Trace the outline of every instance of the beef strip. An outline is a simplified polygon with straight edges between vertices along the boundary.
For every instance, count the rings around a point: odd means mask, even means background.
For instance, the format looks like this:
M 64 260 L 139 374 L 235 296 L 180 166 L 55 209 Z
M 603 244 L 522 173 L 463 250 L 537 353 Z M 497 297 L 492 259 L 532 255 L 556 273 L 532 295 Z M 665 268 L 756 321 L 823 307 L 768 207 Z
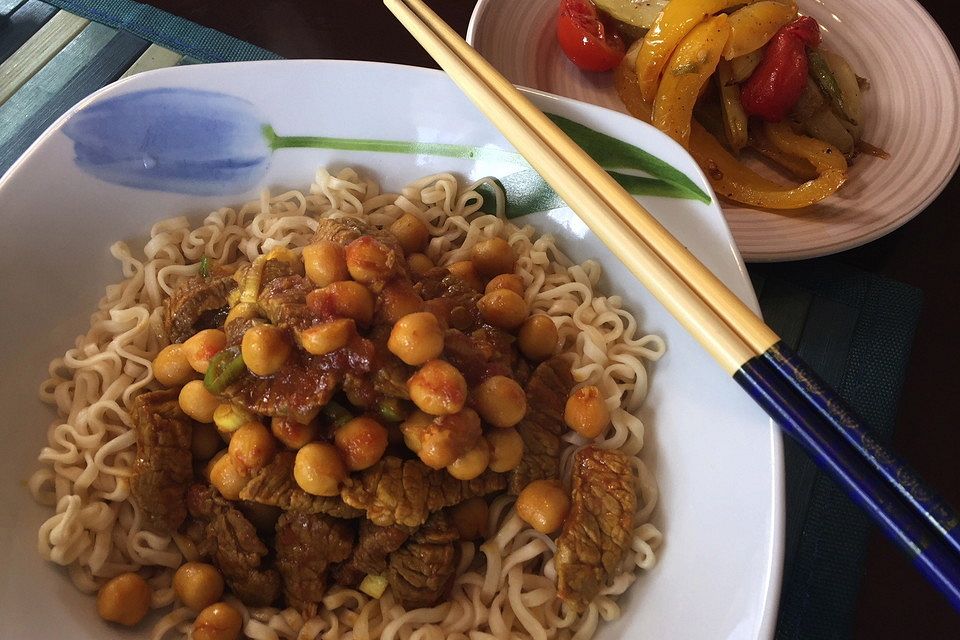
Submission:
M 394 595 L 403 606 L 409 609 L 434 605 L 444 597 L 451 586 L 456 568 L 456 548 L 454 543 L 458 538 L 457 533 L 444 512 L 437 512 L 430 517 L 424 525 L 414 533 L 405 545 L 390 555 L 387 573 L 387 578 Z
M 191 449 L 192 421 L 180 408 L 178 400 L 178 388 L 139 394 L 135 400 L 132 413 L 133 426 L 137 436 L 137 454 L 130 483 L 131 495 L 142 511 L 147 528 L 163 533 L 175 531 L 185 519 L 187 514 L 184 497 L 193 475 Z
M 328 497 L 314 496 L 303 491 L 296 482 L 293 473 L 295 454 L 289 451 L 278 452 L 269 464 L 256 473 L 241 491 L 240 498 L 251 502 L 278 507 L 286 511 L 297 511 L 312 514 L 323 514 L 346 519 L 361 517 L 364 512 L 346 505 L 338 496 Z
M 631 544 L 633 519 L 636 509 L 636 496 L 629 458 L 620 451 L 588 446 L 575 454 L 572 482 L 571 508 L 557 542 L 556 566 L 558 579 L 558 595 L 580 612 L 596 597 L 607 581 L 619 573 L 623 559 Z
M 228 307 L 227 295 L 238 285 L 232 276 L 214 276 L 206 277 L 196 276 L 184 280 L 172 293 L 165 303 L 163 319 L 164 330 L 172 343 L 181 343 L 202 328 L 208 328 L 222 324 L 223 316 Z
M 527 408 L 526 415 L 516 427 L 524 443 L 524 451 L 520 464 L 510 474 L 509 493 L 517 496 L 525 486 L 534 480 L 554 478 L 559 476 L 560 438 L 564 428 L 562 415 L 567 398 L 573 386 L 573 380 L 568 363 L 558 356 L 537 365 L 526 386 Z
M 467 499 L 501 490 L 505 487 L 506 479 L 502 475 L 487 471 L 476 479 L 468 481 L 457 480 L 444 470 L 432 470 L 417 460 L 403 460 L 390 456 L 386 456 L 373 466 L 353 476 L 350 483 L 341 490 L 341 497 L 346 504 L 366 512 L 366 516 L 375 524 L 386 527 L 395 524 L 410 527 L 418 527 L 425 522 L 430 513 L 459 503 Z
M 276 570 L 265 566 L 264 558 L 270 551 L 259 538 L 253 525 L 211 486 L 195 484 L 187 492 L 187 505 L 192 516 L 205 525 L 202 531 L 203 539 L 197 548 L 208 553 L 220 570 L 232 592 L 247 606 L 267 606 L 276 601 L 280 591 L 280 576 Z
M 383 244 L 395 254 L 393 258 L 397 265 L 400 277 L 408 277 L 403 251 L 395 236 L 387 230 L 380 229 L 373 225 L 361 219 L 349 217 L 335 219 L 325 218 L 318 221 L 318 225 L 312 242 L 331 241 L 345 247 L 352 242 L 362 236 L 371 236 Z
M 424 300 L 424 310 L 433 313 L 445 326 L 467 332 L 481 326 L 483 321 L 476 303 L 481 298 L 481 294 L 473 289 L 461 278 L 442 267 L 436 267 L 421 275 L 415 288 Z
M 258 304 L 262 312 L 273 324 L 282 328 L 299 329 L 304 329 L 316 323 L 317 319 L 315 315 L 306 305 L 306 295 L 311 291 L 316 289 L 316 285 L 306 278 L 298 275 L 288 275 L 275 278 L 264 284 L 258 297 Z
M 448 329 L 445 333 L 443 358 L 454 365 L 463 375 L 468 384 L 472 387 L 495 375 L 513 377 L 512 363 L 516 360 L 513 344 L 514 339 L 509 334 L 493 327 L 483 326 L 468 334 L 456 329 Z
M 271 376 L 261 377 L 247 371 L 234 383 L 221 393 L 221 397 L 241 405 L 261 415 L 290 417 L 307 423 L 312 412 L 328 403 L 338 390 L 346 372 L 364 373 L 371 370 L 374 347 L 367 339 L 356 337 L 346 347 L 322 356 L 317 356 L 295 349 L 277 372 Z
M 366 575 L 383 575 L 387 571 L 388 556 L 406 542 L 410 535 L 409 528 L 395 525 L 384 527 L 377 526 L 368 520 L 362 519 L 360 525 L 358 541 L 349 559 L 334 570 L 333 575 L 337 584 L 357 587 Z
M 286 604 L 297 609 L 307 618 L 315 615 L 326 588 L 327 569 L 330 564 L 343 561 L 350 556 L 353 545 L 354 531 L 350 523 L 321 515 L 298 512 L 288 512 L 283 514 L 277 522 L 275 543 L 277 555 L 277 567 L 282 578 Z

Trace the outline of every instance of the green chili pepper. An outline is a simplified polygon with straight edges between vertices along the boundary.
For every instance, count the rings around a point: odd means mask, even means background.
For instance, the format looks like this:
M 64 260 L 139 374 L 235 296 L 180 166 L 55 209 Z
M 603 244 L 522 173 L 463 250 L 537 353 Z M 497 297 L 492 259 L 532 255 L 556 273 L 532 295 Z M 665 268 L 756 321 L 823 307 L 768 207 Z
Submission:
M 200 261 L 199 266 L 199 275 L 204 278 L 208 278 L 211 274 L 210 267 L 210 261 L 208 256 L 203 256 Z
M 211 360 L 204 378 L 204 386 L 211 394 L 219 394 L 239 378 L 246 369 L 239 346 L 233 346 L 223 350 Z
M 809 62 L 809 69 L 810 73 L 817 85 L 830 101 L 832 106 L 839 116 L 846 120 L 850 120 L 845 111 L 843 97 L 839 85 L 826 60 L 822 54 L 815 49 L 811 49 L 808 54 Z
M 377 404 L 377 409 L 380 416 L 388 422 L 402 422 L 406 417 L 406 412 L 400 400 L 394 397 L 386 397 L 379 400 Z
M 334 427 L 339 427 L 354 418 L 353 414 L 348 411 L 345 407 L 334 401 L 330 401 L 320 410 L 330 425 Z

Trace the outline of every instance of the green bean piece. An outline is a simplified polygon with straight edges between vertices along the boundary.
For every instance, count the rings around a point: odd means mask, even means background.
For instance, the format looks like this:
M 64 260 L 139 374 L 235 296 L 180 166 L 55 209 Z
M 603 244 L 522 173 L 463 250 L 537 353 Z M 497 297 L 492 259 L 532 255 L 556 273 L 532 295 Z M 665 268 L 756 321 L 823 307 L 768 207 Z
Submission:
M 840 87 L 825 58 L 818 50 L 812 48 L 808 55 L 810 73 L 817 85 L 829 99 L 832 106 L 839 116 L 848 121 L 851 120 L 846 112 Z

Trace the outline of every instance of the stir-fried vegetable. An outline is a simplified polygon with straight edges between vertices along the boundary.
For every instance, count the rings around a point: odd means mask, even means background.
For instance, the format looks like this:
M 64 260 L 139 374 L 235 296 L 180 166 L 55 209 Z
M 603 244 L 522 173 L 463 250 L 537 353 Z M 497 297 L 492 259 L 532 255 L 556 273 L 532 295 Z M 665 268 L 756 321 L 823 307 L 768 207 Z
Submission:
M 721 106 L 723 113 L 724 129 L 728 143 L 734 151 L 738 152 L 748 144 L 748 118 L 740 100 L 740 88 L 732 79 L 732 72 L 730 62 L 726 60 L 721 60 L 718 66 L 717 75 L 721 97 Z
M 330 401 L 320 410 L 323 416 L 332 427 L 338 427 L 348 422 L 354 418 L 353 414 L 340 404 L 334 401 Z
M 787 3 L 774 0 L 763 0 L 746 6 L 730 14 L 729 19 L 731 35 L 724 49 L 723 56 L 725 60 L 730 60 L 758 50 L 771 40 L 778 30 L 798 16 L 796 2 Z
M 229 347 L 224 349 L 211 360 L 204 377 L 204 385 L 209 392 L 213 394 L 220 393 L 238 379 L 246 369 L 244 361 L 239 347 Z
M 724 46 L 729 36 L 729 29 L 726 14 L 720 14 L 696 26 L 681 43 L 670 58 L 654 100 L 651 123 L 685 146 L 688 145 L 693 108 L 702 89 L 716 69 Z
M 200 260 L 198 269 L 198 273 L 201 277 L 206 278 L 210 277 L 211 273 L 210 268 L 210 262 L 209 257 L 205 255 Z
M 561 0 L 557 24 L 557 38 L 562 49 L 569 59 L 582 69 L 589 71 L 607 71 L 616 67 L 624 56 L 625 47 L 622 39 L 615 29 L 608 29 L 601 19 L 596 7 L 590 0 Z
M 359 586 L 359 590 L 373 598 L 377 599 L 381 598 L 389 583 L 385 576 L 369 574 L 364 577 Z
M 806 47 L 819 45 L 820 37 L 819 26 L 811 17 L 801 17 L 780 29 L 768 45 L 762 61 L 755 71 L 744 84 L 741 93 L 742 104 L 747 114 L 759 116 L 767 121 L 778 122 L 783 120 L 798 101 L 806 85 L 808 67 Z

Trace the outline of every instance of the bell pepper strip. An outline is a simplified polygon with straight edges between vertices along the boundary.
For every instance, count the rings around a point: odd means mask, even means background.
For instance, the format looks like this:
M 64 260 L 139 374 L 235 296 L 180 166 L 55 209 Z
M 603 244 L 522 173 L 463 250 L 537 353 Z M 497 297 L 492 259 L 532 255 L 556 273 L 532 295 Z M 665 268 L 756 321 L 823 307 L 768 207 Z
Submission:
M 699 24 L 686 36 L 673 53 L 665 69 L 653 103 L 651 124 L 669 135 L 685 147 L 688 145 L 694 106 L 703 88 L 716 70 L 722 51 L 730 32 L 726 14 L 719 14 Z
M 764 134 L 774 146 L 784 153 L 807 159 L 821 175 L 829 171 L 847 172 L 848 166 L 845 156 L 839 149 L 825 141 L 795 133 L 788 122 L 771 123 L 767 121 L 763 128 Z
M 723 56 L 725 60 L 731 60 L 757 50 L 767 44 L 779 30 L 797 17 L 797 4 L 793 1 L 787 3 L 774 0 L 762 0 L 733 12 L 729 16 L 731 35 L 724 49 Z
M 217 354 L 209 363 L 203 382 L 206 389 L 212 394 L 216 395 L 222 392 L 242 375 L 246 367 L 239 347 L 228 347 Z
M 820 31 L 818 23 L 812 18 L 804 16 L 781 28 L 769 43 L 759 66 L 743 85 L 741 92 L 741 100 L 747 115 L 756 115 L 767 121 L 777 122 L 785 118 L 800 98 L 806 86 L 808 70 L 807 46 L 816 47 L 820 41 Z
M 805 181 L 812 180 L 818 176 L 818 172 L 808 160 L 792 155 L 784 153 L 771 143 L 764 134 L 762 126 L 750 127 L 748 144 L 750 148 L 787 172 L 790 176 L 799 181 Z
M 635 67 L 631 66 L 626 58 L 615 70 L 614 77 L 614 85 L 618 95 L 628 111 L 635 117 L 647 123 L 651 123 L 652 109 L 652 103 L 644 100 L 637 76 L 635 72 Z
M 726 60 L 720 60 L 717 71 L 717 76 L 721 98 L 720 102 L 723 114 L 724 131 L 729 146 L 737 153 L 747 145 L 749 136 L 748 131 L 748 119 L 740 101 L 740 87 L 733 82 L 730 62 Z
M 652 103 L 656 95 L 661 73 L 678 45 L 694 28 L 712 15 L 734 6 L 745 4 L 744 0 L 670 0 L 644 39 L 636 59 L 635 69 L 642 95 L 645 101 Z M 747 5 L 755 0 L 747 0 Z
M 760 176 L 737 160 L 719 141 L 694 120 L 691 127 L 690 152 L 704 170 L 711 184 L 718 195 L 727 199 L 754 207 L 781 210 L 799 209 L 816 203 L 836 192 L 846 179 L 846 172 L 836 169 L 829 169 L 816 178 L 795 187 L 785 187 Z M 842 158 L 838 151 L 837 156 Z
M 735 58 L 729 61 L 731 65 L 732 74 L 732 78 L 735 83 L 739 84 L 748 79 L 759 65 L 762 59 L 763 53 L 762 49 Z

